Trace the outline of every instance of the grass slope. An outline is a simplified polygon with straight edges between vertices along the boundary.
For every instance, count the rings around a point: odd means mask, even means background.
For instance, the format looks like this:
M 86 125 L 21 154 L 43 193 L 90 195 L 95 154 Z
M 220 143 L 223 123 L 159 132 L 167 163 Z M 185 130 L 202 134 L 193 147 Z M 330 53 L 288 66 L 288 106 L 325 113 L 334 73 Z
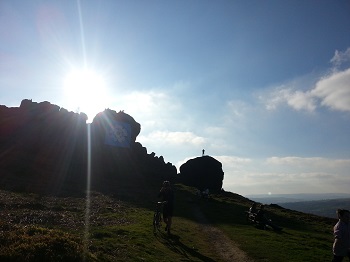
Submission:
M 208 200 L 201 200 L 196 197 L 194 189 L 176 184 L 176 201 L 173 234 L 170 238 L 163 231 L 153 234 L 152 218 L 158 189 L 130 188 L 123 188 L 114 195 L 103 195 L 99 193 L 92 193 L 88 203 L 84 197 L 51 197 L 0 191 L 0 261 L 168 261 L 223 261 L 220 255 L 206 237 L 195 217 L 194 207 L 198 207 L 211 223 L 219 228 L 243 250 L 256 261 L 331 261 L 332 230 L 335 220 L 310 215 L 273 206 L 266 207 L 271 219 L 285 229 L 279 233 L 269 230 L 261 230 L 246 222 L 243 212 L 248 209 L 251 202 L 247 199 L 232 193 L 215 194 Z M 85 206 L 90 206 L 88 211 Z
M 332 228 L 336 220 L 284 209 L 276 205 L 266 206 L 266 211 L 274 223 L 285 228 L 280 232 L 276 232 L 272 230 L 262 230 L 247 224 L 242 214 L 247 208 L 247 203 L 242 199 L 235 197 L 233 194 L 227 193 L 228 197 L 222 196 L 217 196 L 207 203 L 201 203 L 201 207 L 206 216 L 218 227 L 222 229 L 230 238 L 240 244 L 241 248 L 257 261 L 330 261 L 332 257 L 332 251 L 333 233 Z

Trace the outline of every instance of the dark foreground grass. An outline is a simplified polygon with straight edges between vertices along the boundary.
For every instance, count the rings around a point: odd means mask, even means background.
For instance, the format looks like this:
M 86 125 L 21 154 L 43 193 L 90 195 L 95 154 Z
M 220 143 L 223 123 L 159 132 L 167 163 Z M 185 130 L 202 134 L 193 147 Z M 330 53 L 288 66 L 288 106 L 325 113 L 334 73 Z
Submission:
M 246 222 L 244 214 L 251 202 L 241 196 L 227 193 L 213 196 L 208 200 L 201 200 L 197 198 L 192 188 L 177 185 L 174 224 L 172 236 L 167 236 L 164 230 L 153 234 L 152 218 L 158 189 L 145 191 L 134 187 L 132 194 L 125 195 L 109 196 L 96 193 L 91 193 L 89 218 L 86 222 L 86 201 L 85 197 L 69 198 L 57 198 L 0 191 L 0 261 L 168 261 L 203 261 L 207 262 L 222 261 L 220 255 L 206 238 L 195 218 L 193 210 L 198 206 L 211 223 L 218 227 L 256 261 L 331 261 L 332 227 L 335 221 L 275 207 L 267 207 L 267 211 L 273 220 L 285 229 L 279 233 L 269 230 L 261 230 Z

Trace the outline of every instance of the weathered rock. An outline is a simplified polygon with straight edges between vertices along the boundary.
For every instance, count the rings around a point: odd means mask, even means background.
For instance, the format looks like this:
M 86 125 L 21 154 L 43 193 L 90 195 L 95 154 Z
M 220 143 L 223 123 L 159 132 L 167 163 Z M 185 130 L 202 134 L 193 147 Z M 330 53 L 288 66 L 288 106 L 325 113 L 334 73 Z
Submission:
M 43 193 L 66 194 L 86 191 L 88 173 L 91 175 L 91 189 L 103 191 L 114 191 L 116 186 L 124 183 L 145 185 L 154 181 L 159 185 L 162 179 L 176 176 L 176 168 L 171 164 L 165 164 L 163 158 L 147 154 L 147 149 L 135 141 L 142 127 L 130 116 L 123 112 L 116 113 L 115 111 L 108 109 L 98 114 L 91 125 L 86 124 L 87 116 L 83 113 L 74 113 L 47 102 L 36 103 L 29 100 L 23 100 L 19 108 L 9 108 L 0 105 L 0 187 L 12 190 Z M 129 146 L 125 147 L 110 146 L 105 143 L 106 129 L 112 121 L 117 121 L 130 124 L 130 137 Z
M 187 162 L 180 166 L 180 172 L 179 176 L 182 183 L 186 185 L 195 187 L 202 191 L 208 188 L 212 192 L 217 192 L 221 191 L 223 183 L 224 173 L 222 169 L 222 165 L 219 161 L 212 157 L 208 156 L 203 156 L 188 160 Z

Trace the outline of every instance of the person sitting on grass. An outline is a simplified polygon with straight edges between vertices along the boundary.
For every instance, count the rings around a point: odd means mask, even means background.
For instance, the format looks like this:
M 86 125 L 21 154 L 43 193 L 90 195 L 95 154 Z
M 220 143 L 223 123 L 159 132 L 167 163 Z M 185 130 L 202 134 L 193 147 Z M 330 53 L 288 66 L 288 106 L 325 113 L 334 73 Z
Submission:
M 350 218 L 350 214 L 349 210 L 339 209 L 337 211 L 338 221 L 334 227 L 333 229 L 334 231 L 334 237 L 335 239 L 333 245 L 333 258 L 332 262 L 339 262 L 343 261 L 343 258 L 347 256 L 350 262 L 350 227 L 349 222 Z
M 258 212 L 257 208 L 257 204 L 254 202 L 250 208 L 249 211 L 249 213 L 254 214 L 256 214 Z
M 265 230 L 266 226 L 269 226 L 274 229 L 272 230 L 281 231 L 282 229 L 282 228 L 272 223 L 271 219 L 268 219 L 265 214 L 265 212 L 264 205 L 260 205 L 260 207 L 257 213 L 256 217 L 256 221 L 258 221 L 261 227 L 262 226 Z
M 257 203 L 256 205 L 255 201 L 249 209 L 250 210 L 246 212 L 247 216 L 247 220 L 249 220 L 253 222 L 255 222 L 257 213 L 258 212 L 257 207 Z
M 163 219 L 166 225 L 165 229 L 170 236 L 170 231 L 171 229 L 173 212 L 174 196 L 173 190 L 171 189 L 170 182 L 168 181 L 164 181 L 161 189 L 157 197 L 161 197 L 163 202 L 165 202 L 163 208 Z

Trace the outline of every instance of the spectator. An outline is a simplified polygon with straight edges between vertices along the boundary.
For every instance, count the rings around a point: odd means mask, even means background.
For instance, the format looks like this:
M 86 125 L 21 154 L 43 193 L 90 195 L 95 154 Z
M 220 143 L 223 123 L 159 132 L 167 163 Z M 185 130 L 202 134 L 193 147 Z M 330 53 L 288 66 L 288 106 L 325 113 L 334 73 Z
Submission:
M 333 258 L 332 262 L 339 262 L 343 261 L 343 258 L 347 256 L 350 262 L 350 231 L 349 222 L 350 214 L 349 210 L 339 209 L 337 211 L 338 221 L 334 227 L 334 233 L 333 254 Z
M 254 214 L 256 214 L 258 210 L 257 209 L 257 204 L 254 202 L 251 207 L 250 206 L 249 213 L 256 215 Z
M 266 226 L 270 226 L 273 230 L 280 231 L 282 230 L 282 228 L 272 223 L 271 219 L 268 219 L 266 216 L 265 212 L 264 205 L 260 205 L 260 207 L 257 213 L 256 218 L 256 219 L 259 223 L 265 230 Z

